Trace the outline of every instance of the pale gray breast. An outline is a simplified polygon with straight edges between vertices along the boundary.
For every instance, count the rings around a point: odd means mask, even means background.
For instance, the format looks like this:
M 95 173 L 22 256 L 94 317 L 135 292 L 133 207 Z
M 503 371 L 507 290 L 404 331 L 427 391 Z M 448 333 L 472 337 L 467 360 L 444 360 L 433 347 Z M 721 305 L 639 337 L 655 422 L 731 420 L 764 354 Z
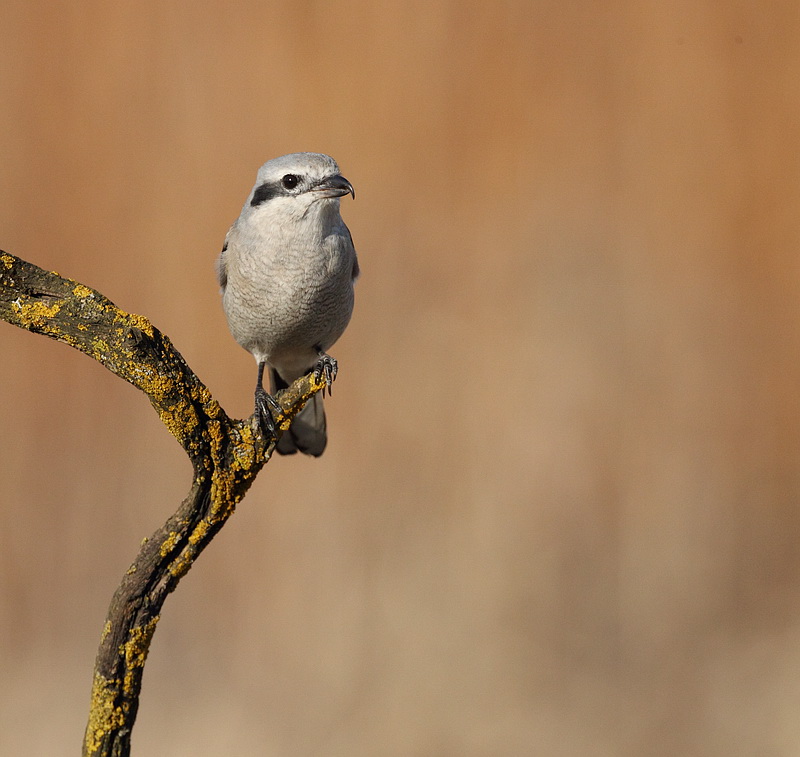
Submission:
M 248 350 L 262 352 L 264 356 L 293 349 L 309 349 L 318 344 L 325 350 L 342 335 L 353 310 L 353 272 L 355 265 L 355 254 L 347 229 L 342 225 L 321 243 L 295 235 L 289 238 L 248 238 L 235 231 L 230 235 L 225 256 L 227 281 L 222 301 L 234 338 Z

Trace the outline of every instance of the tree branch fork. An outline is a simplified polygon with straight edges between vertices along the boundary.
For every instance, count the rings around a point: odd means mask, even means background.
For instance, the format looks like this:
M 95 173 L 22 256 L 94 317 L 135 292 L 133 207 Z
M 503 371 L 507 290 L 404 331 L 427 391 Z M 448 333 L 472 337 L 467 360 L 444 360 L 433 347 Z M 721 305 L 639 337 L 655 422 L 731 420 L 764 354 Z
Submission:
M 277 438 L 265 438 L 255 417 L 238 421 L 229 417 L 171 343 L 146 317 L 123 311 L 98 291 L 0 250 L 0 320 L 65 343 L 87 355 L 146 394 L 168 431 L 177 439 L 193 463 L 192 487 L 174 514 L 151 537 L 144 539 L 139 552 L 112 598 L 102 633 L 95 665 L 89 718 L 83 745 L 83 757 L 124 757 L 130 754 L 130 737 L 137 713 L 144 665 L 163 602 L 229 517 L 275 449 Z M 309 399 L 326 386 L 324 379 L 316 380 L 313 373 L 299 379 L 276 397 L 283 413 L 276 419 L 278 438 Z

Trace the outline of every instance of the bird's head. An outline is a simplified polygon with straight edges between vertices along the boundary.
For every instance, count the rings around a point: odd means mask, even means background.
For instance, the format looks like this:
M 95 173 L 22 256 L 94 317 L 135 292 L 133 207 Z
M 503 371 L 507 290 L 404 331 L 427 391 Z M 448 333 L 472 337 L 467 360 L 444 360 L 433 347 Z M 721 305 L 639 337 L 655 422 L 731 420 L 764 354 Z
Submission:
M 353 186 L 340 174 L 338 165 L 330 156 L 317 153 L 293 153 L 266 162 L 258 171 L 256 183 L 246 203 L 253 211 L 272 210 L 296 216 L 304 216 L 311 207 L 322 201 L 324 205 L 334 205 L 338 210 L 339 198 L 350 193 L 355 198 Z

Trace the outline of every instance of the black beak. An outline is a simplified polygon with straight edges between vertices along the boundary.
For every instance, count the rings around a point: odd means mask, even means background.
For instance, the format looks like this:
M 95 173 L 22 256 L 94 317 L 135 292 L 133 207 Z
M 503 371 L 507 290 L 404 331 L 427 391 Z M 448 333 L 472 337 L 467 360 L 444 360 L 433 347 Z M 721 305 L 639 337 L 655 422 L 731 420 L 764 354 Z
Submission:
M 355 200 L 355 192 L 351 183 L 345 178 L 339 174 L 327 178 L 322 181 L 313 188 L 314 192 L 319 192 L 326 197 L 341 197 L 350 193 Z

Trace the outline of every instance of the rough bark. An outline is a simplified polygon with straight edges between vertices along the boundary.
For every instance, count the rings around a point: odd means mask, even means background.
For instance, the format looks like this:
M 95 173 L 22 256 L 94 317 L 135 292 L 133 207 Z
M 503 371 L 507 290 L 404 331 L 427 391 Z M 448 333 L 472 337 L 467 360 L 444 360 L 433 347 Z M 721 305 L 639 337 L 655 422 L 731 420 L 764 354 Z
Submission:
M 276 440 L 265 438 L 254 419 L 231 420 L 165 336 L 144 317 L 122 311 L 98 291 L 0 251 L 0 320 L 66 343 L 86 354 L 145 393 L 166 427 L 186 451 L 193 465 L 193 481 L 189 493 L 168 521 L 141 545 L 139 553 L 112 598 L 102 633 L 95 665 L 89 718 L 82 751 L 85 757 L 123 757 L 130 754 L 130 736 L 136 718 L 144 665 L 165 598 L 228 519 L 273 451 Z M 277 422 L 280 434 L 313 394 L 325 387 L 311 375 L 302 378 L 276 397 L 284 412 Z

